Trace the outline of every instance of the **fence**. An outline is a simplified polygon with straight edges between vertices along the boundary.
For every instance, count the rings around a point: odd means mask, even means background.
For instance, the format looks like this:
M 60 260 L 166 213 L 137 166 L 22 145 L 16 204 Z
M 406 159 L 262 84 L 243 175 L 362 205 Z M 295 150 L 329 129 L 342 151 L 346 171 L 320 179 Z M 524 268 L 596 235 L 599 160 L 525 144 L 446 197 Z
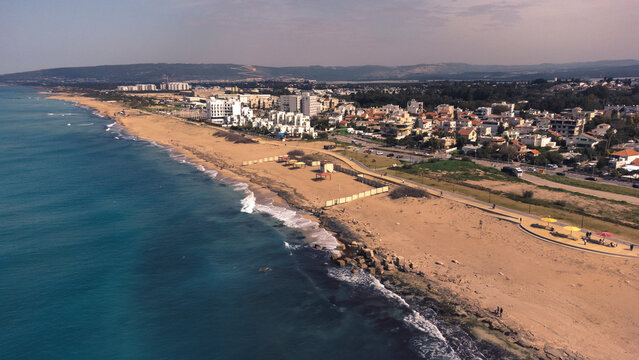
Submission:
M 259 163 L 271 162 L 278 161 L 279 156 L 274 156 L 276 157 L 271 157 L 255 160 L 247 161 L 243 161 L 241 165 L 246 166 Z
M 352 195 L 347 197 L 343 197 L 338 199 L 328 200 L 325 205 L 327 207 L 346 203 L 350 202 L 354 200 L 361 199 L 370 196 L 387 192 L 390 190 L 388 186 L 383 187 L 377 188 L 367 191 Z
M 349 175 L 356 176 L 358 181 L 373 187 L 378 188 L 382 188 L 386 186 L 388 184 L 378 181 L 372 179 L 364 178 L 362 174 L 353 170 L 342 167 L 341 166 L 336 164 L 334 167 L 335 171 L 338 171 Z

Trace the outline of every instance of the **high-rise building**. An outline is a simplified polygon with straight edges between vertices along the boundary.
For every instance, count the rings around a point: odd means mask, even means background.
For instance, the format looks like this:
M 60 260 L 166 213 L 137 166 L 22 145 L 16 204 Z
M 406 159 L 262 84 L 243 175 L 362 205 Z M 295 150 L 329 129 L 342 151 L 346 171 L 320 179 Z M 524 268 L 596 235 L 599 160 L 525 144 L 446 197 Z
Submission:
M 309 116 L 314 116 L 320 113 L 321 105 L 318 100 L 317 96 L 313 95 L 310 93 L 304 93 L 301 100 L 301 111 L 304 115 Z
M 280 105 L 280 109 L 285 112 L 291 112 L 295 113 L 300 112 L 301 108 L 301 95 L 282 95 L 279 97 Z
M 224 118 L 228 116 L 237 116 L 242 115 L 241 113 L 242 107 L 240 102 L 235 100 L 224 100 L 212 98 L 206 101 L 206 109 L 208 118 Z

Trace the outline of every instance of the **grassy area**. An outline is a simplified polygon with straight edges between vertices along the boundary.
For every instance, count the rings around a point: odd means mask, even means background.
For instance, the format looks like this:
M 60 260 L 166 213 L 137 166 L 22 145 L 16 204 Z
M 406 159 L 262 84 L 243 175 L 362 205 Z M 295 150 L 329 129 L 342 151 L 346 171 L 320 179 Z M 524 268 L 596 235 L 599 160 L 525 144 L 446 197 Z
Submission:
M 454 183 L 427 177 L 422 177 L 417 173 L 409 173 L 404 170 L 394 169 L 389 169 L 388 174 L 407 179 L 443 190 L 465 195 L 480 200 L 522 212 L 528 213 L 539 216 L 549 216 L 564 222 L 596 231 L 609 231 L 622 238 L 632 242 L 639 243 L 639 229 L 635 229 L 630 227 L 616 224 L 596 218 L 576 213 L 557 207 L 551 206 L 547 203 L 527 203 L 513 199 L 507 196 Z
M 436 175 L 461 181 L 470 180 L 482 180 L 505 181 L 515 182 L 523 180 L 502 172 L 498 169 L 477 164 L 471 161 L 455 160 L 440 160 L 438 161 L 420 163 L 404 166 L 401 171 L 411 174 L 418 174 L 421 172 L 427 172 L 436 173 Z
M 401 161 L 383 156 L 379 156 L 371 154 L 346 150 L 338 150 L 337 152 L 349 157 L 359 162 L 365 166 L 372 169 L 376 169 L 389 167 L 395 164 L 401 165 Z
M 639 197 L 639 190 L 633 188 L 629 188 L 625 187 L 606 184 L 591 181 L 581 180 L 574 179 L 562 176 L 542 174 L 536 173 L 531 174 L 547 180 L 563 184 L 579 187 L 596 190 L 609 192 L 624 195 Z

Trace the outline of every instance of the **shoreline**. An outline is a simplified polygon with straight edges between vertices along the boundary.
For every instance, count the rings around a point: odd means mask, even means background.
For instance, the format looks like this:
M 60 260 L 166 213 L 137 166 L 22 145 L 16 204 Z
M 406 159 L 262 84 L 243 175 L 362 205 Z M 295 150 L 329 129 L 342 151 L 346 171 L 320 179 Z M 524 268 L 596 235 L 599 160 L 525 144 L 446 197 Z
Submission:
M 289 228 L 300 231 L 308 240 L 312 239 L 318 230 L 323 231 L 335 241 L 335 247 L 327 247 L 311 241 L 307 242 L 317 250 L 335 251 L 352 256 L 357 255 L 362 249 L 359 244 L 363 244 L 363 239 L 350 230 L 348 226 L 338 219 L 317 213 L 301 204 L 285 189 L 275 189 L 256 183 L 257 179 L 244 177 L 232 171 L 218 167 L 207 166 L 210 162 L 187 149 L 177 149 L 171 145 L 157 142 L 151 139 L 146 139 L 138 134 L 130 134 L 125 124 L 94 107 L 79 102 L 53 96 L 47 96 L 51 98 L 71 102 L 76 106 L 82 107 L 93 111 L 96 115 L 113 121 L 125 132 L 134 138 L 150 142 L 168 151 L 174 159 L 191 165 L 203 172 L 214 171 L 212 178 L 233 187 L 235 191 L 244 191 L 246 196 L 243 201 L 253 194 L 255 205 L 274 206 L 293 212 L 298 216 L 315 224 L 314 228 L 301 229 L 269 212 L 257 210 L 258 213 L 264 213 L 279 221 Z M 492 325 L 496 317 L 490 322 L 479 322 L 471 327 L 468 322 L 458 320 L 468 320 L 468 313 L 475 310 L 464 304 L 446 303 L 442 296 L 430 291 L 419 290 L 399 280 L 392 274 L 388 272 L 384 274 L 370 275 L 374 278 L 377 277 L 379 282 L 391 292 L 404 294 L 412 301 L 408 302 L 410 308 L 419 308 L 419 303 L 426 303 L 438 309 L 437 316 L 450 322 L 451 325 L 460 325 L 476 342 L 476 346 L 487 353 L 500 356 L 508 354 L 512 355 L 511 351 L 518 346 L 523 347 L 516 354 L 526 354 L 530 348 L 506 340 L 496 341 L 495 334 L 482 339 L 478 334 L 505 333 Z M 419 294 L 425 298 L 416 303 L 413 298 Z M 359 264 L 352 262 L 352 270 L 360 269 Z M 339 268 L 339 264 L 333 262 L 327 266 Z M 422 275 L 423 281 L 428 281 L 430 290 L 432 283 Z M 242 208 L 242 212 L 253 213 L 255 209 L 248 211 Z M 237 185 L 246 185 L 246 188 L 238 188 Z M 483 314 L 482 318 L 491 315 Z M 179 160 L 174 157 L 184 158 Z
M 435 302 L 435 306 L 440 309 L 442 318 L 459 325 L 475 337 L 479 343 L 483 341 L 502 348 L 518 356 L 527 357 L 531 356 L 552 358 L 553 354 L 561 354 L 567 358 L 583 358 L 570 350 L 565 351 L 550 345 L 540 346 L 539 338 L 516 326 L 508 325 L 488 311 L 480 304 L 469 299 L 459 298 L 450 288 L 443 286 L 441 280 L 436 276 L 431 279 L 422 271 L 412 269 L 406 272 L 392 271 L 377 275 L 385 286 L 400 294 L 406 294 L 409 300 L 421 296 L 428 301 Z M 317 223 L 316 229 L 325 229 L 333 233 L 335 238 L 345 246 L 336 246 L 352 259 L 362 255 L 363 249 L 371 249 L 366 244 L 372 245 L 346 220 L 336 216 L 336 211 L 318 211 L 294 188 L 283 182 L 275 183 L 270 179 L 240 168 L 201 151 L 195 147 L 188 147 L 174 142 L 166 143 L 132 131 L 121 119 L 88 104 L 72 100 L 73 96 L 51 96 L 57 99 L 70 101 L 93 110 L 101 116 L 112 119 L 134 136 L 154 142 L 184 155 L 192 164 L 216 171 L 217 177 L 228 178 L 246 184 L 255 197 L 255 204 L 269 202 L 296 212 L 308 220 Z M 375 247 L 375 254 L 381 260 L 390 254 L 394 263 L 397 259 L 391 249 Z M 410 306 L 418 306 L 423 300 L 414 302 Z M 192 126 L 199 125 L 187 123 Z

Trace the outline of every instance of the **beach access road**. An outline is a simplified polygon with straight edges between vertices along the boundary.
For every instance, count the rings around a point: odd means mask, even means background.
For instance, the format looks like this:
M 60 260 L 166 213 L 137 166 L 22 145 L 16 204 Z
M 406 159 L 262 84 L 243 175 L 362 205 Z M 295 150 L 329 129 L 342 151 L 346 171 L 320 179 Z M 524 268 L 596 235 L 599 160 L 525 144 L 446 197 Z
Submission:
M 573 186 L 559 183 L 548 180 L 529 174 L 523 173 L 522 179 L 539 186 L 544 186 L 561 189 L 569 191 L 602 198 L 620 201 L 624 201 L 631 204 L 639 205 L 639 198 L 637 197 L 626 195 L 591 189 Z

